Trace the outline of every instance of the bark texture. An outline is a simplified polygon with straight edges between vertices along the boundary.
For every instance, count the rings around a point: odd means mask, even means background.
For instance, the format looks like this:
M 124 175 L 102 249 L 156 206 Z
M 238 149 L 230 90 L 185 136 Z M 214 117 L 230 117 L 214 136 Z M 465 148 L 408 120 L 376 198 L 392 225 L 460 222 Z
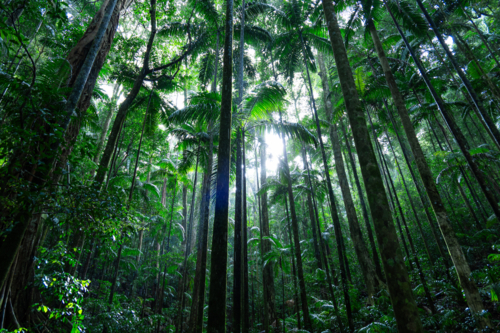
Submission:
M 208 333 L 224 333 L 226 330 L 226 299 L 227 267 L 227 248 L 228 226 L 229 202 L 229 185 L 231 150 L 232 93 L 232 66 L 233 14 L 233 0 L 227 0 L 226 5 L 225 40 L 224 45 L 222 91 L 219 142 L 217 176 L 216 194 L 211 261 L 210 283 L 207 330 Z

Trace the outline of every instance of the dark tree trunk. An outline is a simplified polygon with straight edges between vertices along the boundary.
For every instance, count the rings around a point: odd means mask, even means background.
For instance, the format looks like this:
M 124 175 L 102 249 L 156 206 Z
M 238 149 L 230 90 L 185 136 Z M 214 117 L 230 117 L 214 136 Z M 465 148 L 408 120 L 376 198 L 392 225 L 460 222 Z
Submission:
M 198 143 L 195 171 L 192 194 L 190 210 L 188 223 L 189 223 L 188 227 L 186 231 L 186 238 L 184 255 L 184 259 L 182 269 L 182 276 L 179 288 L 179 297 L 180 297 L 178 313 L 178 322 L 177 327 L 180 333 L 183 331 L 183 322 L 184 324 L 183 312 L 185 305 L 185 291 L 187 284 L 189 272 L 188 267 L 188 258 L 191 253 L 191 242 L 193 235 L 194 214 L 195 206 L 196 188 L 197 184 L 199 160 L 201 152 L 201 143 Z
M 300 303 L 298 292 L 298 280 L 296 271 L 295 256 L 293 255 L 291 256 L 292 264 L 292 268 L 294 291 L 294 298 L 296 315 L 297 319 L 298 329 L 301 330 L 302 328 L 300 316 L 300 310 L 299 301 Z M 286 195 L 285 196 L 285 204 L 287 220 L 287 226 L 290 242 L 292 253 L 295 253 L 294 248 L 294 244 L 292 236 L 290 219 L 289 215 L 288 202 Z
M 268 317 L 267 321 L 269 326 L 276 319 L 275 294 L 273 267 L 270 263 L 263 268 L 263 283 L 265 287 L 265 299 L 266 297 L 264 315 Z M 261 196 L 261 204 L 262 220 L 261 233 L 263 237 L 267 237 L 271 236 L 269 226 L 269 216 L 268 207 L 267 192 L 263 192 Z M 267 177 L 266 162 L 267 156 L 266 145 L 263 134 L 259 141 L 261 142 L 260 148 L 261 164 L 260 166 L 261 172 L 260 176 L 261 180 L 261 187 L 264 187 L 267 183 Z M 262 257 L 271 250 L 271 242 L 268 240 L 262 240 Z
M 234 279 L 233 286 L 233 305 L 232 309 L 233 313 L 233 323 L 232 330 L 235 332 L 241 332 L 241 314 L 242 268 L 242 170 L 241 139 L 241 127 L 237 128 L 236 141 L 236 180 L 235 209 L 235 213 L 234 222 L 235 226 L 234 231 L 234 246 L 233 275 Z
M 380 264 L 380 260 L 378 254 L 372 230 L 369 219 L 369 215 L 363 192 L 356 168 L 356 165 L 354 160 L 353 153 L 350 146 L 350 140 L 347 136 L 343 121 L 341 121 L 341 128 L 343 133 L 344 141 L 346 144 L 348 159 L 350 162 L 351 167 L 354 177 L 356 186 L 361 205 L 366 228 L 372 251 L 373 259 L 375 266 L 375 270 L 379 279 L 385 283 L 385 278 L 382 272 Z
M 242 170 L 243 184 L 243 204 L 243 222 L 242 220 L 243 228 L 243 237 L 242 241 L 243 249 L 242 248 L 243 254 L 243 276 L 242 280 L 243 284 L 242 299 L 242 315 L 243 319 L 242 324 L 242 333 L 249 333 L 250 324 L 249 319 L 250 319 L 249 306 L 249 285 L 248 254 L 248 231 L 247 210 L 247 206 L 246 175 L 246 158 L 245 135 L 245 129 L 242 132 L 242 164 L 243 172 Z
M 228 222 L 229 204 L 229 184 L 231 151 L 232 85 L 232 62 L 233 18 L 233 0 L 226 1 L 226 18 L 223 67 L 223 73 L 219 143 L 215 211 L 212 244 L 211 265 L 207 331 L 209 333 L 224 333 L 226 330 L 226 303 L 227 259 Z
M 288 159 L 286 151 L 286 143 L 284 133 L 282 133 L 284 167 L 285 177 L 287 181 L 287 185 L 288 199 L 290 204 L 290 208 L 294 246 L 294 252 L 297 262 L 297 273 L 299 282 L 301 303 L 304 320 L 304 328 L 311 332 L 313 327 L 309 314 L 308 302 L 304 276 L 300 242 L 298 221 L 295 206 L 295 199 L 293 193 L 290 173 L 288 165 Z M 280 113 L 280 120 L 281 118 L 281 111 Z

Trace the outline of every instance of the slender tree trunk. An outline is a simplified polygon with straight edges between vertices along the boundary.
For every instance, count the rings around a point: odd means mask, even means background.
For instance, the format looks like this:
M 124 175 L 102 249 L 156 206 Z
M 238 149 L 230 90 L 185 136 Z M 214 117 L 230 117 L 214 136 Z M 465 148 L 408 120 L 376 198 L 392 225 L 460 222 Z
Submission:
M 183 270 L 182 279 L 179 288 L 179 293 L 180 297 L 178 315 L 178 331 L 181 332 L 183 331 L 183 312 L 185 305 L 185 299 L 184 290 L 185 290 L 189 273 L 188 266 L 188 258 L 191 253 L 191 242 L 193 231 L 194 218 L 195 202 L 199 160 L 201 152 L 201 143 L 198 143 L 195 171 L 192 194 L 188 225 L 186 232 L 187 237 L 186 237 L 184 258 L 182 270 Z
M 276 318 L 275 297 L 275 293 L 273 268 L 271 264 L 267 264 L 263 269 L 264 278 L 263 283 L 266 289 L 266 297 L 264 315 L 268 317 L 268 322 L 269 324 L 273 323 Z M 263 192 L 261 196 L 262 226 L 261 231 L 262 237 L 271 236 L 269 226 L 269 218 L 268 205 L 267 192 Z M 267 169 L 266 162 L 267 156 L 266 145 L 264 137 L 264 133 L 260 139 L 261 144 L 260 146 L 261 150 L 260 154 L 261 158 L 260 169 L 261 187 L 265 187 L 267 183 Z M 268 240 L 262 240 L 262 256 L 271 251 L 271 242 Z
M 379 153 L 381 157 L 382 162 L 385 167 L 387 177 L 389 181 L 390 186 L 394 194 L 394 197 L 400 213 L 401 220 L 403 224 L 410 246 L 413 255 L 413 259 L 417 267 L 419 277 L 422 284 L 424 288 L 425 294 L 432 312 L 434 315 L 436 312 L 434 302 L 432 298 L 423 272 L 421 267 L 419 258 L 410 233 L 407 223 L 406 218 L 404 215 L 394 184 L 385 157 L 382 152 L 382 148 L 377 140 L 375 140 L 378 147 Z M 399 226 L 402 238 L 403 236 L 401 226 Z M 371 122 L 371 118 L 369 118 L 371 124 L 373 129 L 373 125 Z
M 410 253 L 406 242 L 402 228 L 401 229 L 400 217 L 402 217 L 402 211 L 401 207 L 397 198 L 397 193 L 392 194 L 391 190 L 392 188 L 388 178 L 389 176 L 389 171 L 384 164 L 384 159 L 379 145 L 375 143 L 377 152 L 382 170 L 386 188 L 389 189 L 387 193 L 390 201 L 391 206 L 391 210 L 395 217 L 399 232 L 403 245 L 405 252 L 410 271 L 413 271 L 413 265 L 411 259 Z M 394 202 L 394 198 L 396 198 L 397 202 Z M 376 138 L 375 132 L 374 137 Z
M 182 226 L 186 231 L 187 223 L 187 215 L 188 211 L 187 204 L 187 199 L 188 189 L 186 185 L 184 184 L 183 183 L 182 192 L 182 216 L 183 214 L 182 222 Z M 182 244 L 183 246 L 186 240 L 184 238 L 182 241 Z
M 235 215 L 234 222 L 235 226 L 234 231 L 234 249 L 233 272 L 233 276 L 234 280 L 233 285 L 233 323 L 232 330 L 235 332 L 241 332 L 241 301 L 242 279 L 242 170 L 241 139 L 241 127 L 237 128 L 236 141 L 236 183 L 235 206 Z
M 387 200 L 380 170 L 371 144 L 364 114 L 361 105 L 345 48 L 343 44 L 342 37 L 335 13 L 335 8 L 331 0 L 322 0 L 326 21 L 328 28 L 348 116 L 351 125 L 365 185 L 381 254 L 386 275 L 392 303 L 399 331 L 404 332 L 422 332 L 423 328 L 418 314 L 418 310 L 413 296 L 408 274 L 405 268 L 395 229 L 392 220 L 389 204 Z
M 321 261 L 322 256 L 320 254 L 320 250 L 318 244 L 318 235 L 317 224 L 314 218 L 314 211 L 312 202 L 311 193 L 307 192 L 307 203 L 309 214 L 309 218 L 311 222 L 311 227 L 313 239 L 314 253 L 319 269 L 323 269 L 322 259 Z M 305 171 L 308 168 L 307 161 L 305 154 L 305 150 L 303 146 L 302 151 L 302 157 Z M 295 102 L 295 110 L 297 118 L 299 117 L 296 101 Z
M 288 165 L 288 159 L 286 151 L 286 144 L 284 134 L 283 132 L 282 134 L 284 166 L 285 177 L 287 181 L 287 188 L 290 207 L 295 255 L 297 262 L 297 273 L 299 282 L 301 303 L 304 320 L 304 328 L 311 332 L 313 328 L 309 314 L 308 302 L 303 271 L 303 266 L 301 252 L 298 221 L 295 206 L 295 199 L 293 193 L 290 173 Z M 281 111 L 280 113 L 280 121 L 281 119 Z
M 334 309 L 335 316 L 336 316 L 340 331 L 344 333 L 344 329 L 338 307 L 337 301 L 334 293 L 332 280 L 333 270 L 331 276 L 330 274 L 329 265 L 332 265 L 328 261 L 327 254 L 329 254 L 329 250 L 328 245 L 322 237 L 320 237 L 321 254 L 324 262 L 325 268 L 327 286 L 329 290 L 330 296 Z M 308 175 L 307 182 L 310 191 L 312 195 L 315 219 L 317 226 L 318 231 L 321 236 L 321 227 L 319 217 L 318 208 L 316 200 L 316 194 L 312 185 L 311 180 L 310 182 L 311 177 L 307 160 L 307 156 L 303 147 L 303 151 L 305 162 L 306 168 Z M 337 281 L 334 282 L 337 284 Z
M 203 326 L 203 314 L 205 299 L 205 284 L 207 263 L 208 243 L 208 235 L 210 208 L 211 179 L 213 159 L 212 155 L 213 151 L 213 137 L 210 135 L 207 166 L 202 188 L 202 201 L 200 213 L 200 224 L 199 231 L 196 267 L 194 286 L 192 301 L 191 313 L 189 329 L 193 332 L 199 333 L 202 332 Z
M 233 10 L 233 0 L 226 1 L 226 18 L 223 69 L 222 95 L 221 108 L 219 141 L 216 198 L 211 260 L 210 284 L 207 331 L 209 333 L 224 333 L 226 330 L 226 303 L 227 259 L 228 220 L 229 206 L 229 187 L 231 144 L 232 70 Z
M 174 183 L 175 183 L 174 187 L 174 191 L 171 204 L 170 211 L 170 220 L 168 232 L 167 237 L 166 253 L 168 253 L 170 249 L 170 239 L 171 231 L 173 220 L 174 205 L 176 200 L 177 190 L 177 181 L 178 177 L 176 176 Z M 158 313 L 160 314 L 162 313 L 163 303 L 163 299 L 165 287 L 167 268 L 167 262 L 168 264 L 167 260 L 164 265 L 162 286 L 159 294 L 158 305 Z M 159 329 L 159 325 L 156 332 L 158 333 Z
M 334 154 L 335 164 L 335 168 L 338 176 L 345 208 L 349 225 L 349 228 L 356 254 L 360 265 L 368 295 L 368 304 L 374 305 L 373 297 L 375 293 L 375 270 L 363 237 L 357 216 L 348 182 L 347 176 L 341 151 L 340 142 L 336 127 L 333 123 L 333 113 L 331 100 L 329 99 L 330 91 L 325 67 L 321 54 L 317 58 L 320 65 L 320 75 L 323 87 L 323 99 L 327 116 L 327 119 L 330 124 L 329 132 Z
M 126 209 L 128 211 L 130 207 L 133 195 L 137 173 L 138 165 L 139 160 L 141 151 L 142 144 L 146 121 L 153 93 L 153 91 L 151 91 L 143 121 L 141 134 L 138 147 L 137 154 L 135 162 L 134 171 L 132 178 L 132 182 L 129 193 Z M 120 240 L 120 244 L 118 252 L 117 257 L 114 275 L 112 281 L 108 303 L 112 304 L 119 271 L 119 267 L 123 248 L 125 232 L 122 229 Z
M 444 228 L 451 227 L 448 221 L 447 213 L 435 184 L 433 175 L 428 165 L 417 137 L 407 110 L 405 102 L 397 85 L 377 31 L 374 22 L 370 21 L 368 26 L 375 48 L 394 102 L 402 123 L 412 151 L 415 158 L 416 165 L 420 175 L 439 224 L 445 224 Z M 432 229 L 436 242 L 441 253 L 442 253 L 439 240 L 434 230 L 433 222 L 429 215 L 425 209 L 429 223 Z M 384 103 L 394 126 L 396 125 L 384 98 Z M 413 177 L 413 171 L 410 164 L 407 164 Z M 442 255 L 446 265 L 447 258 Z M 418 186 L 415 181 L 415 185 L 419 191 Z M 425 237 L 423 239 L 427 248 Z M 396 127 L 394 128 L 399 138 Z M 429 251 L 427 251 L 431 260 Z M 422 204 L 425 206 L 422 200 Z M 407 160 L 406 154 L 405 159 Z
M 265 197 L 266 207 L 267 212 L 267 193 L 265 192 L 260 195 L 256 195 L 257 200 L 259 208 L 259 231 L 260 259 L 263 263 L 264 248 L 264 244 L 263 235 L 264 231 L 263 225 L 264 207 L 263 203 Z M 268 285 L 264 282 L 266 282 L 266 278 L 265 267 L 262 271 L 263 303 L 264 304 L 263 308 L 264 310 L 268 309 Z M 258 173 L 258 158 L 257 149 L 255 149 L 255 163 L 256 185 L 256 193 L 258 193 L 260 189 Z M 264 331 L 267 333 L 269 332 L 269 313 L 264 312 L 263 321 L 264 327 Z M 261 167 L 261 171 L 265 172 L 265 168 Z M 265 154 L 260 156 L 265 159 Z M 264 142 L 264 139 L 262 138 L 261 142 Z M 262 178 L 262 172 L 261 175 Z
M 434 259 L 431 253 L 430 248 L 426 239 L 426 236 L 423 230 L 421 222 L 412 197 L 409 191 L 400 166 L 395 152 L 393 148 L 392 143 L 388 135 L 387 130 L 385 133 L 388 141 L 390 150 L 392 153 L 397 169 L 402 181 L 403 187 L 408 198 L 411 209 L 415 218 L 416 224 L 422 238 L 427 255 L 431 265 L 434 265 Z
M 300 330 L 302 329 L 301 324 L 299 305 L 300 300 L 298 294 L 298 281 L 296 269 L 295 259 L 294 255 L 291 256 L 292 264 L 292 268 L 294 291 L 295 308 L 297 319 L 298 329 Z M 287 226 L 290 242 L 292 253 L 295 253 L 294 248 L 294 244 L 292 236 L 291 228 L 291 224 L 289 215 L 288 202 L 287 196 L 285 194 L 285 204 L 287 220 Z
M 81 272 L 80 277 L 81 280 L 85 280 L 87 276 L 88 269 L 89 269 L 92 258 L 94 256 L 96 244 L 95 240 L 94 240 L 91 245 L 89 249 L 89 254 L 88 252 L 87 258 Z
M 249 278 L 248 261 L 248 231 L 247 210 L 247 206 L 246 175 L 246 160 L 245 137 L 245 129 L 242 132 L 242 159 L 243 195 L 243 237 L 242 241 L 243 249 L 243 273 L 242 284 L 243 282 L 242 290 L 243 288 L 242 295 L 243 293 L 242 302 L 242 314 L 243 318 L 242 325 L 242 333 L 249 333 L 250 324 L 249 319 L 250 319 L 249 306 L 249 283 L 248 276 Z
M 481 224 L 465 193 L 462 187 L 462 184 L 457 181 L 457 187 L 459 190 L 460 195 L 471 215 L 474 218 L 477 229 L 481 229 Z M 434 129 L 434 128 L 429 120 L 427 120 L 427 123 L 439 146 L 441 151 L 445 151 L 445 150 L 440 141 Z
M 358 175 L 352 151 L 350 145 L 350 140 L 347 136 L 346 131 L 344 127 L 343 121 L 341 121 L 341 127 L 343 134 L 344 141 L 346 144 L 348 159 L 350 162 L 354 177 L 362 210 L 366 228 L 372 251 L 373 259 L 375 266 L 375 270 L 377 274 L 379 280 L 385 282 L 385 278 L 380 265 L 380 261 L 374 239 L 372 229 L 370 224 L 368 210 L 365 202 L 364 195 Z

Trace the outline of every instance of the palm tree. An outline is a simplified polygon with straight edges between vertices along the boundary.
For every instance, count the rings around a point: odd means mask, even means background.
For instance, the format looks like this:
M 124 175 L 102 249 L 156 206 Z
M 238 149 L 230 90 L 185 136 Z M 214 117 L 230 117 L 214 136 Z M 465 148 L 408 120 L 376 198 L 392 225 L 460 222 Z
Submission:
M 407 332 L 422 332 L 423 330 L 411 288 L 408 273 L 405 267 L 395 228 L 392 222 L 392 217 L 381 174 L 371 143 L 364 113 L 360 101 L 336 16 L 335 9 L 332 0 L 322 0 L 326 23 L 329 33 L 346 108 L 357 150 L 368 199 L 378 241 L 390 294 L 391 300 L 399 330 Z
M 228 0 L 226 4 L 224 53 L 223 60 L 223 76 L 222 80 L 219 145 L 218 156 L 216 194 L 211 263 L 208 314 L 207 333 L 224 333 L 226 329 L 225 310 L 226 312 L 227 250 L 229 199 L 229 182 L 231 147 L 232 93 L 232 67 L 233 15 L 233 0 Z

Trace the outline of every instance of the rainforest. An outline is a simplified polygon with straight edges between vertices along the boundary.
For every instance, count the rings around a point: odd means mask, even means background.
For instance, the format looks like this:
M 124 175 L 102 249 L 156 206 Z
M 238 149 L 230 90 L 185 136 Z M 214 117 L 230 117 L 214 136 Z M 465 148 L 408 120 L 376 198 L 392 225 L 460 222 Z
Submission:
M 500 332 L 500 2 L 490 0 L 0 0 L 0 333 L 118 332 L 183 333 L 347 333 Z

